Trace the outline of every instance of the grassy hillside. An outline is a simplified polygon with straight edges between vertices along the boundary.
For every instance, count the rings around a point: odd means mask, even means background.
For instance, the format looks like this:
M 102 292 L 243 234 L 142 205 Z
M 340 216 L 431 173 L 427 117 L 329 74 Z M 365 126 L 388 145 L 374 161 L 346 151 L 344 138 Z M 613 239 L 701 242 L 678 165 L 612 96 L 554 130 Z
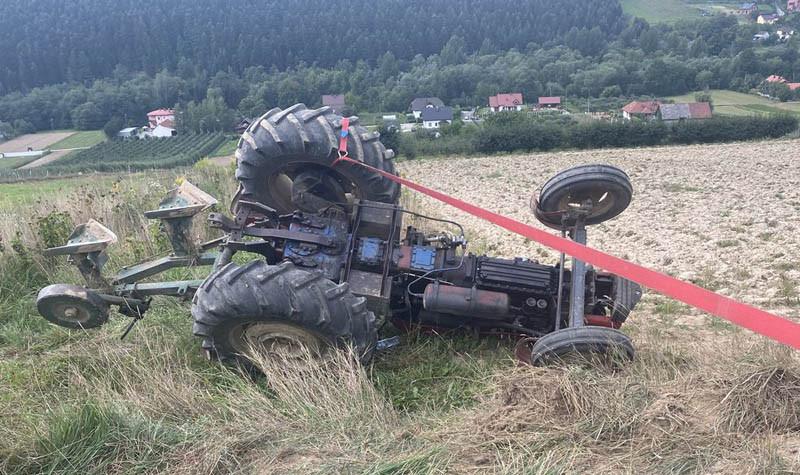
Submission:
M 142 217 L 174 183 L 175 173 L 158 171 L 132 175 L 109 175 L 107 183 L 89 179 L 0 186 L 0 273 L 0 428 L 0 474 L 204 473 L 351 474 L 794 473 L 800 470 L 796 449 L 800 444 L 800 356 L 795 352 L 650 292 L 623 328 L 637 345 L 637 361 L 618 372 L 594 367 L 519 367 L 512 357 L 515 338 L 479 338 L 467 333 L 402 334 L 400 346 L 380 355 L 364 369 L 345 356 L 295 369 L 272 359 L 258 361 L 267 378 L 254 379 L 205 359 L 192 335 L 188 303 L 160 298 L 124 342 L 118 339 L 129 320 L 116 314 L 105 327 L 87 332 L 62 330 L 36 315 L 36 291 L 50 282 L 80 282 L 80 276 L 61 259 L 42 259 L 38 249 L 64 236 L 75 223 L 93 216 L 117 232 L 121 241 L 110 249 L 109 270 L 166 250 L 160 229 Z M 515 218 L 530 221 L 529 194 L 556 171 L 581 163 L 612 163 L 630 172 L 635 189 L 634 203 L 622 216 L 590 229 L 590 244 L 794 319 L 799 319 L 800 238 L 791 221 L 777 218 L 800 213 L 800 191 L 792 184 L 800 172 L 800 163 L 785 159 L 797 148 L 794 140 L 746 144 L 655 148 L 407 161 L 400 164 L 403 176 Z M 410 209 L 463 222 L 470 235 L 472 251 L 556 262 L 557 254 L 422 196 L 404 192 L 404 205 Z M 236 190 L 229 167 L 188 169 L 187 178 L 225 203 Z M 197 238 L 211 237 L 202 225 Z M 381 336 L 396 332 L 387 325 Z
M 54 150 L 80 148 L 88 148 L 103 142 L 106 138 L 103 131 L 98 130 L 96 131 L 83 131 L 77 132 L 69 137 L 51 145 L 50 148 Z
M 669 23 L 684 19 L 696 18 L 700 16 L 700 11 L 683 0 L 621 0 L 622 7 L 624 12 L 632 16 L 643 18 L 649 22 L 653 23 L 660 22 L 665 22 Z
M 800 103 L 783 103 L 771 100 L 760 96 L 725 90 L 712 90 L 711 93 L 716 114 L 744 116 L 758 113 L 779 113 L 800 114 Z M 693 102 L 695 99 L 695 93 L 667 98 L 678 102 Z

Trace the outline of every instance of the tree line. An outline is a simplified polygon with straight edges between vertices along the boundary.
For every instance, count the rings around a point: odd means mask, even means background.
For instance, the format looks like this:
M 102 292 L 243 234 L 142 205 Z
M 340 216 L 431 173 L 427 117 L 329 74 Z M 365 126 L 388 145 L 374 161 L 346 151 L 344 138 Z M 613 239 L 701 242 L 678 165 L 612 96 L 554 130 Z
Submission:
M 616 2 L 579 2 L 582 8 L 559 9 L 560 17 L 577 17 L 545 28 L 550 33 L 530 32 L 530 37 L 543 38 L 517 47 L 517 33 L 502 31 L 487 36 L 479 45 L 474 34 L 452 34 L 437 51 L 427 55 L 387 50 L 379 54 L 375 45 L 364 59 L 352 60 L 332 46 L 341 43 L 333 40 L 325 51 L 336 57 L 335 64 L 301 61 L 285 69 L 261 65 L 215 71 L 206 58 L 182 57 L 153 73 L 117 63 L 107 77 L 90 80 L 63 82 L 0 95 L 0 132 L 14 133 L 61 128 L 98 129 L 112 121 L 114 126 L 142 125 L 147 111 L 157 108 L 178 106 L 180 127 L 197 132 L 229 129 L 239 117 L 255 117 L 276 106 L 285 107 L 297 102 L 318 107 L 321 94 L 344 93 L 354 111 L 405 111 L 414 96 L 438 96 L 451 105 L 466 107 L 485 105 L 488 97 L 499 92 L 522 92 L 529 101 L 541 95 L 561 95 L 573 100 L 597 97 L 609 104 L 643 96 L 661 97 L 710 88 L 748 91 L 758 86 L 768 74 L 800 79 L 800 45 L 797 38 L 785 43 L 754 44 L 752 34 L 760 25 L 741 25 L 734 17 L 721 15 L 669 25 L 624 17 Z M 522 3 L 539 9 L 542 18 L 549 18 L 553 11 L 531 0 Z M 585 19 L 586 10 L 597 13 L 597 21 Z M 788 21 L 799 23 L 800 15 L 792 15 Z M 362 27 L 368 38 L 372 31 Z M 419 50 L 430 51 L 430 44 Z
M 153 75 L 163 69 L 176 70 L 183 58 L 212 75 L 221 70 L 241 74 L 250 65 L 282 70 L 303 63 L 333 68 L 340 60 L 373 62 L 387 51 L 399 59 L 411 60 L 417 53 L 426 56 L 439 52 L 452 35 L 461 35 L 467 52 L 477 51 L 482 45 L 503 50 L 526 47 L 530 43 L 561 42 L 569 30 L 594 30 L 602 37 L 617 35 L 624 25 L 619 1 L 605 0 L 427 0 L 178 0 L 145 3 L 137 0 L 3 0 L 0 30 L 0 94 L 49 84 L 86 81 L 110 76 L 116 67 Z

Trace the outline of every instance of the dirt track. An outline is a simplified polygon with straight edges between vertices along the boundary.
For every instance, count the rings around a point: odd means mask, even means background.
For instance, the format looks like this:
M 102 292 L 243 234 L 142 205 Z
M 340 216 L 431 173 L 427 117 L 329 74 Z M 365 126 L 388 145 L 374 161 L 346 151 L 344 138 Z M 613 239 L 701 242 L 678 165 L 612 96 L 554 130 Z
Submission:
M 42 150 L 74 134 L 76 132 L 54 132 L 50 133 L 41 133 L 24 135 L 16 138 L 9 141 L 0 143 L 0 153 L 13 152 L 25 152 L 29 147 L 35 150 Z
M 800 154 L 800 141 L 779 141 L 745 144 L 553 153 L 484 158 L 460 158 L 403 162 L 398 167 L 406 177 L 486 208 L 528 223 L 541 226 L 529 210 L 530 195 L 556 172 L 578 164 L 607 163 L 621 167 L 630 175 L 635 191 L 633 203 L 620 217 L 589 229 L 589 245 L 690 281 L 719 292 L 794 318 L 800 317 L 797 295 L 800 272 L 800 163 L 793 158 Z M 476 250 L 509 256 L 524 256 L 555 263 L 556 253 L 424 196 L 415 193 L 409 198 L 412 205 L 462 222 L 476 239 Z M 697 312 L 682 307 L 676 320 L 688 324 L 698 324 L 706 320 Z

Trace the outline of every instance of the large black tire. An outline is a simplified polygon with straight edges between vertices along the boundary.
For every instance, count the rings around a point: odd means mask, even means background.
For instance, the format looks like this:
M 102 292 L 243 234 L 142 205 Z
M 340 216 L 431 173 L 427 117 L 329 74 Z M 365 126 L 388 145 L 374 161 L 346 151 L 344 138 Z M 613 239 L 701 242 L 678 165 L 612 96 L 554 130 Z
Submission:
M 317 273 L 297 268 L 290 261 L 271 266 L 261 259 L 239 266 L 231 262 L 209 276 L 194 296 L 192 307 L 193 333 L 204 339 L 203 347 L 222 361 L 249 364 L 243 355 L 247 350 L 247 331 L 256 324 L 261 331 L 271 325 L 283 328 L 279 333 L 305 344 L 307 338 L 321 344 L 320 348 L 351 345 L 365 363 L 370 360 L 377 341 L 377 330 L 374 313 L 367 310 L 365 298 L 352 295 L 347 283 L 337 284 Z M 261 342 L 271 341 L 268 336 L 258 337 Z
M 305 206 L 297 201 L 298 188 L 306 187 L 312 181 L 328 182 L 328 191 L 323 198 L 330 202 L 345 199 L 348 194 L 355 198 L 392 204 L 399 202 L 400 186 L 379 174 L 357 165 L 341 162 L 333 169 L 333 163 L 337 159 L 342 117 L 336 114 L 328 107 L 310 110 L 300 103 L 285 109 L 274 108 L 256 120 L 243 134 L 236 151 L 237 165 L 236 176 L 242 187 L 241 198 L 258 201 L 277 210 L 281 214 L 291 213 L 299 208 L 308 211 L 319 211 L 308 207 L 319 206 L 319 200 L 313 200 Z M 358 117 L 350 117 L 348 151 L 351 158 L 394 175 L 393 152 L 386 149 L 379 139 L 380 134 L 358 125 Z M 295 182 L 296 177 L 305 172 L 305 177 Z
M 596 326 L 584 326 L 561 329 L 546 335 L 536 341 L 531 350 L 531 364 L 536 365 L 543 365 L 566 362 L 591 362 L 597 360 L 601 362 L 615 364 L 627 361 L 633 360 L 635 352 L 632 342 L 627 335 L 616 329 Z
M 558 229 L 562 229 L 562 215 L 574 203 L 589 199 L 594 202 L 594 207 L 584 223 L 590 225 L 601 223 L 617 216 L 627 208 L 632 200 L 633 190 L 629 177 L 624 171 L 614 166 L 598 164 L 573 167 L 558 173 L 544 184 L 539 194 L 538 203 L 534 211 L 535 216 L 545 225 Z M 563 225 L 570 227 L 575 225 L 574 220 L 568 219 Z

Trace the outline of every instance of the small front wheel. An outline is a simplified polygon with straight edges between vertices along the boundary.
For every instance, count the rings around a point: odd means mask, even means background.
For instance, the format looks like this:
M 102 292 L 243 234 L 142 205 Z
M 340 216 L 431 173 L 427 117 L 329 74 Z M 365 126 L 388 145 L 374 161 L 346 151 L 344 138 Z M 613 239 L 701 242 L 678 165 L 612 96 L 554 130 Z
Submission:
M 599 362 L 605 364 L 616 365 L 633 360 L 635 352 L 633 345 L 629 337 L 621 331 L 611 328 L 595 326 L 584 326 L 561 329 L 548 334 L 536 341 L 531 350 L 531 364 L 538 366 L 568 362 Z

